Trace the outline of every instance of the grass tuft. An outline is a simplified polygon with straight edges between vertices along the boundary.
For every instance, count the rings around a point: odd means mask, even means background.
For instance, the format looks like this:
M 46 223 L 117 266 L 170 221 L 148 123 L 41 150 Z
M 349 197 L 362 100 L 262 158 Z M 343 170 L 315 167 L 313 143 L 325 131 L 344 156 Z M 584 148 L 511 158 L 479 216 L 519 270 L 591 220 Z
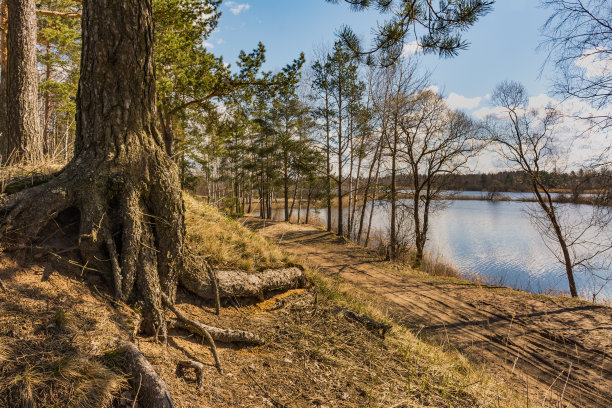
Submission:
M 289 258 L 278 248 L 254 232 L 246 228 L 239 222 L 224 215 L 216 209 L 198 200 L 191 195 L 185 194 L 187 237 L 188 244 L 195 254 L 206 258 L 213 267 L 220 268 L 235 268 L 247 271 L 259 271 L 270 268 L 280 268 L 286 266 L 289 262 Z

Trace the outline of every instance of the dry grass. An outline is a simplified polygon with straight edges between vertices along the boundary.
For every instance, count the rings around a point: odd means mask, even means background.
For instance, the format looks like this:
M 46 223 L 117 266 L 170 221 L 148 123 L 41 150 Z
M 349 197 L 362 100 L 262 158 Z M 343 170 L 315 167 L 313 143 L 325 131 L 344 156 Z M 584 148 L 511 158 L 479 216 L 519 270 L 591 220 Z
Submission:
M 382 301 L 351 284 L 339 280 L 326 277 L 311 268 L 309 272 L 310 277 L 327 297 L 333 302 L 349 309 L 358 311 L 367 315 L 374 319 L 394 325 L 386 340 L 387 348 L 395 354 L 402 361 L 402 365 L 410 368 L 411 373 L 409 377 L 403 375 L 395 379 L 406 381 L 411 385 L 409 397 L 403 406 L 440 406 L 467 407 L 486 406 L 523 407 L 525 403 L 522 398 L 512 390 L 512 385 L 507 378 L 493 377 L 485 372 L 484 367 L 469 362 L 467 358 L 450 347 L 432 344 L 422 340 L 419 336 L 396 322 L 388 312 Z
M 0 275 L 9 290 L 0 292 L 0 407 L 68 407 L 81 408 L 108 407 L 126 384 L 125 376 L 107 365 L 103 358 L 105 350 L 112 349 L 117 338 L 121 337 L 129 320 L 129 311 L 113 309 L 105 297 L 93 294 L 85 282 L 75 280 L 61 274 L 48 265 L 43 269 L 38 267 L 21 267 L 3 258 L 0 264 Z
M 257 271 L 269 268 L 280 268 L 290 263 L 289 258 L 277 247 L 271 244 L 261 237 L 238 222 L 224 215 L 216 209 L 185 193 L 187 236 L 187 240 L 190 247 L 196 254 L 207 258 L 212 265 L 219 268 L 236 268 L 247 271 Z
M 65 164 L 55 160 L 48 159 L 37 163 L 20 165 L 0 166 L 0 195 L 13 188 L 21 189 L 26 187 L 35 185 L 48 178 L 48 176 L 61 170 Z

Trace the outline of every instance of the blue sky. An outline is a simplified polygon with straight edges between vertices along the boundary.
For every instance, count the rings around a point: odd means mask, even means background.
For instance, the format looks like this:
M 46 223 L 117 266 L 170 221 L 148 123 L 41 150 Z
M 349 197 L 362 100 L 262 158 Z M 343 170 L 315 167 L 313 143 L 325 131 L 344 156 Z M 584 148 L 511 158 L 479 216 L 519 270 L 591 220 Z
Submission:
M 502 80 L 510 79 L 522 82 L 533 96 L 546 93 L 549 85 L 550 76 L 546 70 L 540 77 L 540 69 L 545 57 L 545 52 L 535 50 L 541 41 L 540 28 L 548 16 L 547 10 L 539 8 L 537 0 L 497 0 L 493 10 L 465 34 L 471 47 L 452 59 L 440 59 L 434 56 L 422 57 L 423 66 L 432 72 L 432 84 L 438 86 L 445 95 L 453 93 L 468 98 L 483 98 L 471 102 L 486 106 L 485 96 Z M 316 47 L 325 43 L 330 44 L 336 39 L 335 34 L 338 28 L 345 24 L 350 25 L 357 34 L 366 38 L 381 16 L 374 12 L 352 12 L 345 3 L 331 4 L 321 0 L 241 0 L 235 1 L 225 1 L 221 8 L 223 13 L 218 28 L 208 40 L 213 52 L 233 64 L 240 50 L 252 50 L 260 40 L 265 44 L 267 51 L 267 70 L 278 70 L 304 51 L 308 59 Z
M 432 73 L 430 84 L 437 87 L 451 108 L 463 110 L 479 119 L 495 113 L 497 108 L 491 104 L 489 97 L 498 83 L 504 80 L 520 81 L 530 94 L 529 108 L 544 111 L 547 106 L 554 106 L 568 118 L 560 127 L 559 142 L 562 146 L 571 146 L 568 161 L 578 163 L 593 155 L 594 151 L 590 146 L 609 146 L 611 133 L 589 132 L 589 141 L 582 141 L 578 149 L 573 142 L 588 124 L 573 121 L 571 117 L 576 112 L 588 112 L 590 108 L 583 102 L 570 99 L 562 101 L 549 94 L 553 77 L 552 67 L 542 68 L 547 51 L 537 49 L 543 39 L 540 31 L 550 12 L 538 6 L 540 0 L 497 0 L 491 13 L 482 18 L 465 35 L 471 46 L 452 59 L 443 59 L 430 55 L 420 57 L 423 68 Z M 207 41 L 212 52 L 223 56 L 226 62 L 234 63 L 240 50 L 251 51 L 260 40 L 267 48 L 266 70 L 277 71 L 304 51 L 308 64 L 312 64 L 313 51 L 324 44 L 331 45 L 337 39 L 336 32 L 340 26 L 349 25 L 360 36 L 365 38 L 383 17 L 373 11 L 357 13 L 350 11 L 346 3 L 331 4 L 321 0 L 224 0 L 219 26 Z M 482 154 L 472 167 L 481 171 L 491 171 L 507 167 L 494 153 Z M 583 61 L 584 68 L 598 72 L 602 70 L 601 64 L 611 62 L 607 61 Z

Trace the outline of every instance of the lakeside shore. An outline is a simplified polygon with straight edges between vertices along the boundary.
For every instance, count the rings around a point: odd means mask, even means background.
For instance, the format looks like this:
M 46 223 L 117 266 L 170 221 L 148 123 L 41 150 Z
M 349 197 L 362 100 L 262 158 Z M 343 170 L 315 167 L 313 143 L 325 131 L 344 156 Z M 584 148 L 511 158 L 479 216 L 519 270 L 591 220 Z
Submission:
M 523 383 L 526 392 L 536 394 L 545 399 L 551 398 L 555 390 L 565 389 L 565 397 L 570 406 L 606 406 L 612 396 L 612 361 L 609 356 L 612 348 L 605 328 L 612 324 L 610 308 L 577 299 L 533 294 L 503 287 L 486 285 L 450 277 L 431 276 L 387 261 L 376 252 L 348 241 L 319 227 L 303 224 L 299 225 L 248 217 L 244 223 L 289 253 L 299 257 L 331 278 L 354 285 L 380 298 L 391 315 L 421 335 L 457 349 L 476 361 L 483 361 L 492 371 L 502 375 L 511 375 Z M 564 371 L 568 378 L 562 382 L 557 379 Z M 573 375 L 566 374 L 571 365 Z

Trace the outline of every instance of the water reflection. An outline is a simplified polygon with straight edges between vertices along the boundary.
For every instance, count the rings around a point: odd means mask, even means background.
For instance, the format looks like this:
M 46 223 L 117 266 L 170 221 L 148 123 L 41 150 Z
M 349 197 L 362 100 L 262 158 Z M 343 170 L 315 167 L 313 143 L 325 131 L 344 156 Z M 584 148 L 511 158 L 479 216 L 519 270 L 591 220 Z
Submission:
M 452 264 L 462 271 L 479 275 L 488 281 L 538 293 L 545 293 L 551 289 L 558 291 L 569 291 L 564 268 L 549 250 L 525 211 L 534 205 L 533 203 L 514 201 L 493 202 L 481 200 L 452 200 L 432 217 L 426 250 Z M 597 300 L 607 299 L 612 300 L 612 284 L 587 272 L 575 272 L 576 285 L 582 297 L 592 300 L 593 293 L 597 293 Z M 372 228 L 383 234 L 388 234 L 389 212 L 387 207 L 378 203 L 374 210 Z M 589 205 L 563 204 L 563 209 L 570 216 L 591 210 Z M 326 209 L 316 210 L 316 216 L 324 226 L 327 218 Z M 597 271 L 598 276 L 612 277 L 612 270 L 606 269 Z M 337 213 L 332 210 L 332 223 L 336 221 Z M 283 211 L 278 211 L 279 218 Z M 525 193 L 511 193 L 512 195 Z

